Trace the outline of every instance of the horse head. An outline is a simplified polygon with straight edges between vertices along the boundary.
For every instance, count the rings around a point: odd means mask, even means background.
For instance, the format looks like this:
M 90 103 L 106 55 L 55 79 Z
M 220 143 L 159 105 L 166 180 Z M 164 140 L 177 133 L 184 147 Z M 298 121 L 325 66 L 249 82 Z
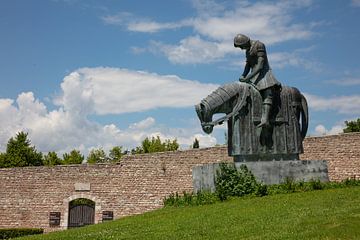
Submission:
M 211 125 L 212 119 L 212 115 L 209 110 L 206 103 L 202 101 L 200 104 L 195 105 L 195 109 L 199 119 L 200 120 L 203 131 L 208 134 L 212 133 L 214 125 L 212 123 Z
M 201 123 L 202 128 L 204 132 L 208 134 L 212 133 L 213 129 L 215 125 L 221 124 L 226 121 L 240 110 L 246 103 L 246 99 L 249 94 L 249 89 L 250 85 L 243 83 L 238 82 L 234 82 L 221 86 L 201 101 L 199 104 L 195 105 L 195 109 L 198 117 Z M 218 113 L 223 113 L 227 115 L 220 118 L 213 122 L 213 115 Z

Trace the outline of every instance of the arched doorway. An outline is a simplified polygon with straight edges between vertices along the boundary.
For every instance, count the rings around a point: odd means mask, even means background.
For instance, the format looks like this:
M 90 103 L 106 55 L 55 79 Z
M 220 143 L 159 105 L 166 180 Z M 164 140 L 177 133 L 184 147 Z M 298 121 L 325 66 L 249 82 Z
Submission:
M 95 202 L 89 199 L 85 198 L 78 198 L 69 202 L 69 207 L 68 224 L 68 228 L 80 227 L 93 224 L 95 223 Z

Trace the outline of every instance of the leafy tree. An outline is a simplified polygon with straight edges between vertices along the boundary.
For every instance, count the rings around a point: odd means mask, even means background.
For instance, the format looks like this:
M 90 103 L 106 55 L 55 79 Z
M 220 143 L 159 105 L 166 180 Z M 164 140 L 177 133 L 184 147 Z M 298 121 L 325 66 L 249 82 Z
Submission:
M 5 158 L 6 154 L 4 153 L 0 153 L 0 168 L 1 168 L 5 167 Z
M 161 140 L 159 136 L 155 137 L 157 138 L 153 137 L 150 140 L 148 137 L 143 140 L 141 146 L 136 148 L 131 151 L 135 154 L 144 153 L 162 152 L 169 151 L 174 151 L 178 149 L 179 148 L 179 144 L 178 144 L 176 139 L 172 140 L 168 139 L 163 142 Z
M 356 119 L 358 120 L 350 121 L 345 121 L 346 128 L 344 129 L 343 130 L 344 133 L 355 132 L 360 132 L 360 118 Z
M 63 154 L 63 163 L 66 164 L 81 164 L 83 162 L 84 158 L 84 157 L 80 152 L 79 150 L 75 150 L 75 149 L 71 151 L 70 154 L 66 153 Z
M 104 163 L 109 161 L 109 159 L 106 155 L 106 154 L 103 149 L 99 148 L 101 149 L 92 149 L 89 154 L 87 158 L 87 163 L 93 164 L 94 163 Z
M 62 164 L 62 161 L 55 152 L 51 151 L 53 152 L 50 152 L 46 155 L 44 156 L 43 160 L 43 164 L 47 166 L 51 166 L 60 165 Z
M 199 141 L 196 137 L 195 139 L 192 146 L 193 149 L 199 148 Z
M 178 150 L 179 146 L 178 142 L 177 144 L 177 139 L 172 140 L 172 142 L 170 139 L 166 139 L 168 140 L 165 140 L 165 147 L 164 151 L 174 151 Z
M 120 161 L 121 157 L 125 154 L 122 150 L 122 146 L 117 146 L 113 147 L 109 152 L 109 155 L 110 161 L 115 162 Z
M 6 153 L 2 154 L 0 162 L 0 167 L 15 167 L 34 166 L 38 166 L 43 165 L 42 158 L 42 153 L 37 151 L 34 146 L 31 146 L 31 142 L 28 138 L 28 133 L 23 132 L 19 132 L 14 138 L 10 138 L 7 144 Z

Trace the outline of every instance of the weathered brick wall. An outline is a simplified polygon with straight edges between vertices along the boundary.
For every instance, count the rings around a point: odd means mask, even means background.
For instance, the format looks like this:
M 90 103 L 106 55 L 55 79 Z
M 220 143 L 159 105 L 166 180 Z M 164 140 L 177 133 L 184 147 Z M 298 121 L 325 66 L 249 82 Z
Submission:
M 69 201 L 78 198 L 87 198 L 92 200 L 96 203 L 95 216 L 95 223 L 101 222 L 102 211 L 114 211 L 114 218 L 141 213 L 161 207 L 163 198 L 173 192 L 192 191 L 192 167 L 199 164 L 230 160 L 224 148 L 210 148 L 206 149 L 130 156 L 126 156 L 120 164 L 79 165 L 46 167 L 32 167 L 5 169 L 0 169 L 0 227 L 38 227 L 43 228 L 47 231 L 57 230 L 67 228 Z M 61 212 L 61 227 L 49 228 L 49 212 Z M 90 191 L 75 191 L 75 183 L 90 183 Z
M 173 192 L 192 191 L 192 168 L 197 165 L 225 161 L 233 161 L 227 154 L 227 149 L 223 147 L 216 147 L 203 149 L 140 155 L 126 156 L 120 164 L 77 165 L 49 167 L 35 167 L 0 169 L 0 227 L 37 227 L 44 228 L 48 231 L 63 229 L 67 227 L 69 201 L 78 198 L 87 198 L 92 200 L 96 203 L 95 216 L 95 223 L 101 222 L 102 211 L 114 211 L 114 217 L 118 218 L 129 215 L 141 213 L 161 207 L 163 198 Z M 329 160 L 329 174 L 331 180 L 339 180 L 354 176 L 360 179 L 360 133 L 320 137 L 311 137 L 306 139 L 304 143 L 305 152 L 300 159 L 317 160 Z M 49 212 L 61 212 L 61 227 L 49 228 Z M 75 191 L 75 183 L 85 183 L 90 184 L 90 191 Z
M 329 177 L 331 181 L 340 181 L 349 178 L 353 178 L 360 179 L 360 133 L 348 133 L 346 134 L 333 135 L 318 137 L 310 137 L 306 138 L 303 144 L 304 146 L 304 153 L 300 156 L 302 160 L 327 160 L 328 162 Z

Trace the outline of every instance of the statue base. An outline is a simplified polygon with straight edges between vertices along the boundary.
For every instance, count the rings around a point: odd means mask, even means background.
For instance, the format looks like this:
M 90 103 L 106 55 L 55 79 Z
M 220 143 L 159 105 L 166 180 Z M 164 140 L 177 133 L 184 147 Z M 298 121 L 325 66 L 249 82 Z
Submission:
M 266 154 L 260 155 L 260 154 L 240 155 L 235 155 L 234 158 L 234 162 L 244 162 L 263 161 L 284 161 L 299 160 L 299 154 L 295 153 L 293 154 Z
M 236 168 L 240 168 L 242 164 L 246 165 L 248 168 L 254 175 L 258 181 L 268 185 L 283 183 L 288 177 L 296 181 L 302 181 L 319 180 L 322 182 L 329 182 L 327 161 L 323 160 L 289 160 L 287 161 L 260 161 L 238 162 L 234 163 Z M 215 163 L 213 164 L 209 164 L 193 167 L 192 172 L 193 184 L 194 192 L 203 191 L 208 191 L 215 192 L 215 184 L 216 172 L 220 167 L 220 163 Z

